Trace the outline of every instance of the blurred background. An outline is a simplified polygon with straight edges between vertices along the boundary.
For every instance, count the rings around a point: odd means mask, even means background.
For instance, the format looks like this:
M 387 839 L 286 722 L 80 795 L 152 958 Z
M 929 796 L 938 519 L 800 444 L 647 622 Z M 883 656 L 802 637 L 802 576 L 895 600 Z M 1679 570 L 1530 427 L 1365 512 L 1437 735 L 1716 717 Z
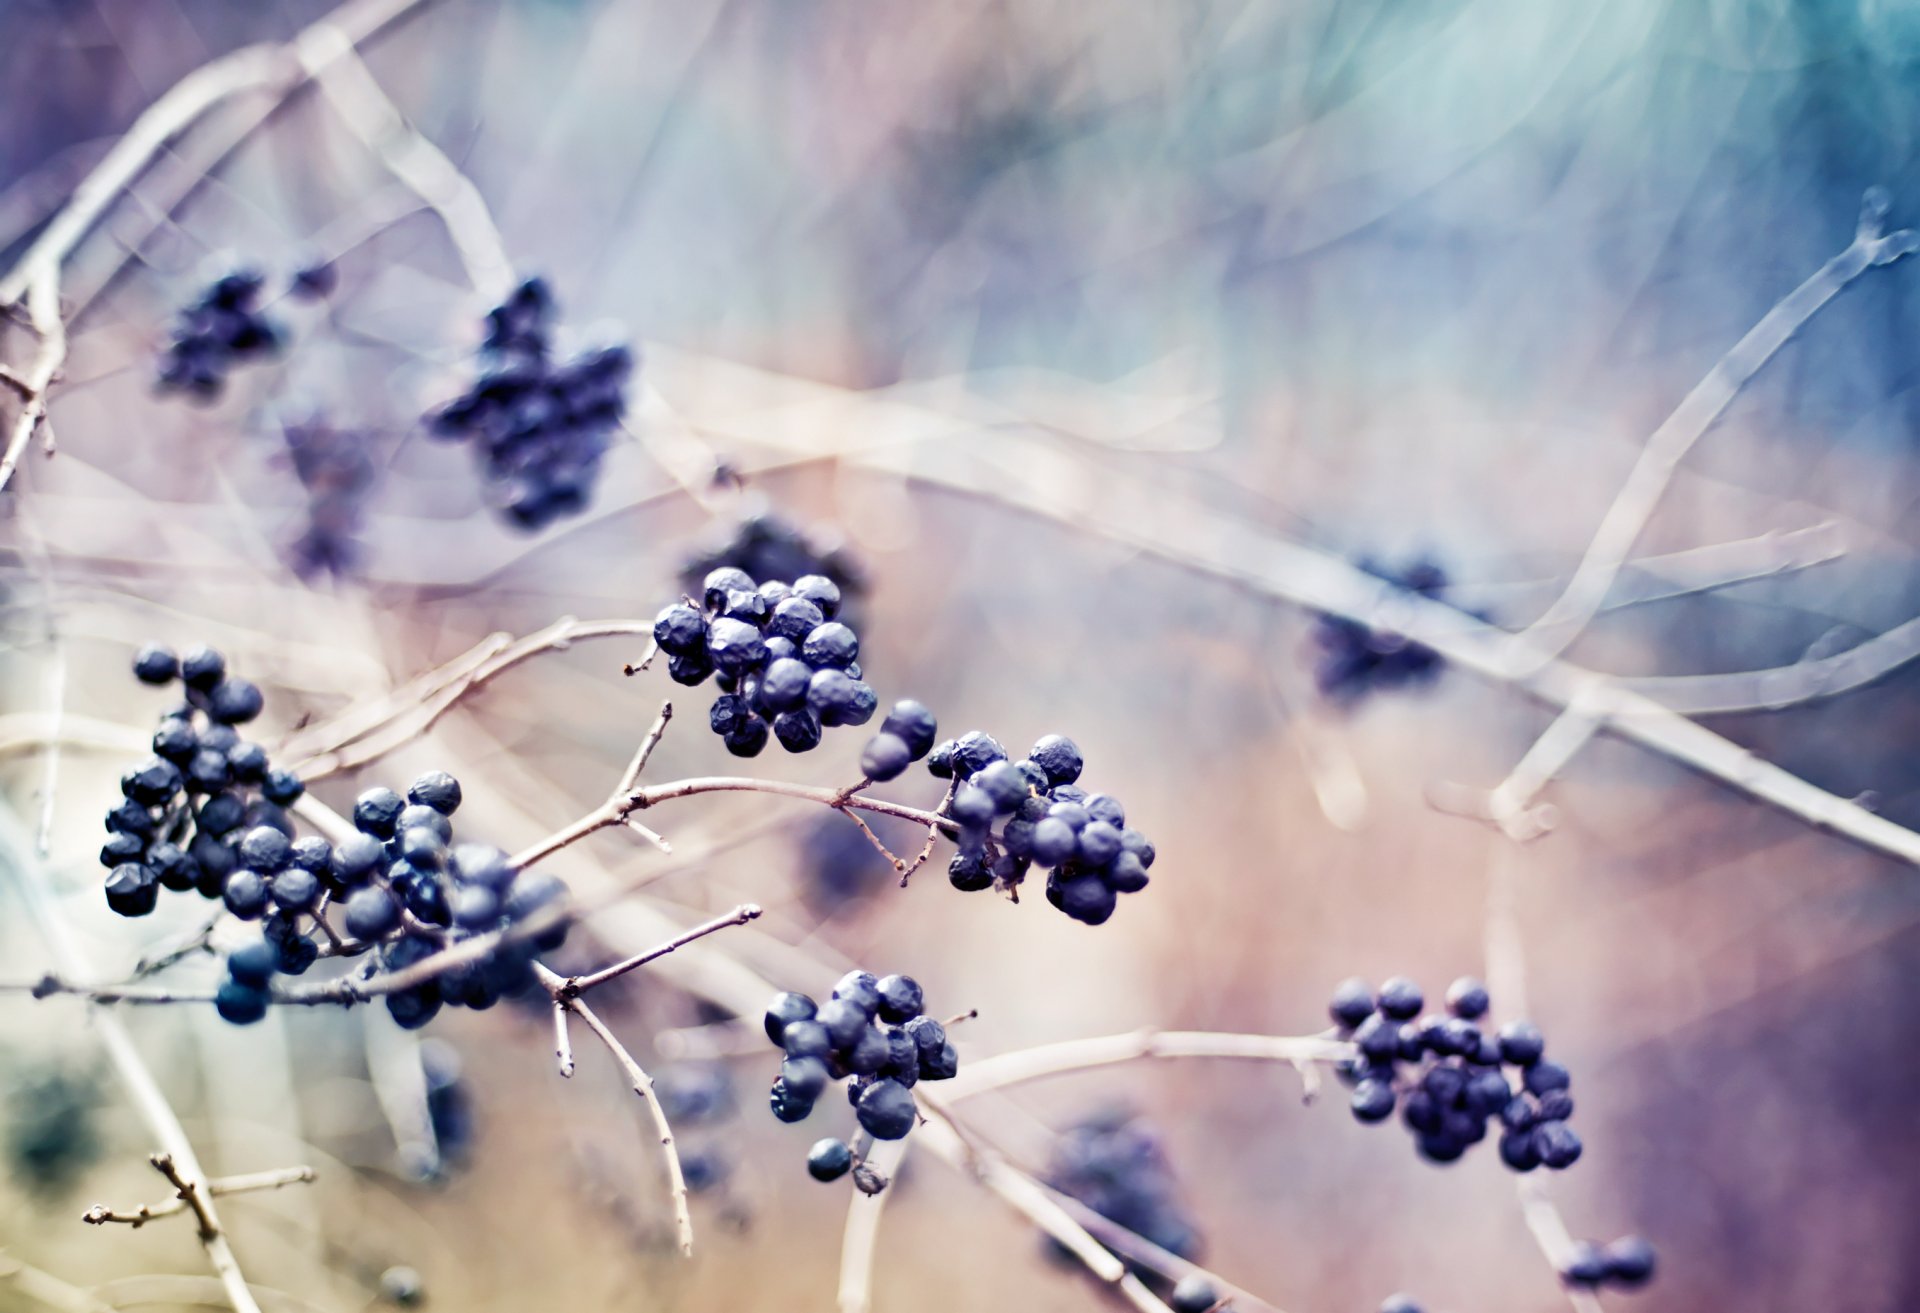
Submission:
M 1760 316 L 1849 242 L 1866 188 L 1887 187 L 1893 227 L 1920 219 L 1920 4 L 1904 0 L 1302 0 L 1298 3 L 794 5 L 771 0 L 441 0 L 370 40 L 365 62 L 407 119 L 475 181 L 519 271 L 549 279 L 567 347 L 625 337 L 640 353 L 628 415 L 584 511 L 529 534 L 503 521 L 465 449 L 427 440 L 419 416 L 465 387 L 483 312 L 434 214 L 417 209 L 320 95 L 234 100 L 168 147 L 67 266 L 72 352 L 50 408 L 58 456 L 31 455 L 4 498 L 3 788 L 16 835 L 48 821 L 50 878 L 104 979 L 205 919 L 191 898 L 132 923 L 101 905 L 98 818 L 165 700 L 125 674 L 140 641 L 213 642 L 267 689 L 266 739 L 370 697 L 500 631 L 525 635 L 563 616 L 649 618 L 704 561 L 755 550 L 829 564 L 855 587 L 868 679 L 1015 747 L 1063 731 L 1160 850 L 1152 884 L 1101 927 L 948 887 L 937 864 L 904 891 L 842 818 L 754 794 L 689 800 L 655 815 L 682 857 L 602 834 L 555 863 L 578 890 L 672 866 L 569 945 L 578 964 L 608 960 L 751 897 L 768 916 L 706 947 L 780 987 L 821 991 L 850 964 L 917 975 L 969 1060 L 1046 1041 L 1151 1027 L 1311 1034 L 1341 977 L 1411 974 L 1429 990 L 1484 969 L 1489 887 L 1512 889 L 1528 966 L 1524 1008 L 1573 1072 L 1586 1157 L 1550 1187 L 1576 1237 L 1649 1236 L 1662 1273 L 1615 1307 L 1888 1310 L 1920 1300 L 1916 875 L 1623 741 L 1598 737 L 1547 790 L 1559 824 L 1527 846 L 1433 803 L 1498 784 L 1552 717 L 1513 689 L 1450 669 L 1400 687 L 1323 686 L 1314 615 L 1175 557 L 1276 538 L 1386 570 L 1437 562 L 1449 602 L 1518 629 L 1550 603 L 1658 422 Z M 668 1089 L 680 1089 L 700 1254 L 677 1258 L 658 1157 L 630 1092 L 598 1049 L 561 1082 L 544 1013 L 446 1014 L 418 1041 L 364 1015 L 315 1010 L 236 1030 L 199 1007 L 136 1009 L 127 1021 L 214 1172 L 315 1164 L 316 1184 L 228 1204 L 239 1255 L 273 1308 L 361 1309 L 423 1296 L 433 1308 L 832 1309 L 846 1196 L 800 1168 L 820 1121 L 782 1127 L 763 1111 L 772 1051 L 738 1044 L 725 1006 L 665 971 L 634 976 L 603 1010 Z M 1806 530 L 1828 547 L 1815 565 L 1659 601 L 1659 565 L 1632 568 L 1570 658 L 1622 677 L 1735 673 L 1848 649 L 1920 609 L 1912 534 L 1920 264 L 1866 272 L 1766 366 L 1674 474 L 1637 558 Z M 1371 1309 L 1396 1289 L 1455 1313 L 1565 1307 L 1491 1147 L 1439 1169 L 1276 1065 L 1159 1062 L 1065 1076 L 967 1106 L 1014 1161 L 1045 1175 L 1062 1130 L 1122 1106 L 1153 1128 L 1205 1262 L 1292 1313 Z M 30 1264 L 123 1309 L 218 1304 L 188 1223 L 89 1229 L 82 1210 L 161 1198 L 147 1140 L 75 1001 L 0 994 L 1 1257 Z M 328 803 L 441 766 L 467 785 L 461 832 L 516 848 L 597 805 L 666 695 L 683 708 L 648 778 L 729 772 L 736 764 L 699 722 L 709 696 L 621 670 L 644 646 L 618 639 L 546 654 L 501 677 L 389 757 L 315 786 Z M 7 267 L 140 111 L 185 73 L 248 42 L 285 40 L 327 8 L 304 0 L 0 0 L 0 267 Z M 873 1292 L 880 1310 L 1081 1309 L 1105 1298 L 985 1190 L 918 1154 L 887 1209 Z M 1903 825 L 1920 824 L 1920 684 L 1905 670 L 1839 699 L 1706 720 L 1737 743 Z M 319 257 L 338 275 L 323 301 L 275 303 L 287 346 L 203 405 L 153 391 L 176 312 L 235 260 L 285 276 Z M 9 885 L 0 884 L 0 979 L 30 982 L 51 960 Z M 854 780 L 862 733 L 752 769 L 821 785 Z M 932 807 L 942 790 L 916 770 L 882 793 Z M 83 741 L 48 761 L 53 714 Z M 44 1307 L 0 1273 L 0 1308 Z M 18 368 L 32 339 L 9 325 L 0 357 Z

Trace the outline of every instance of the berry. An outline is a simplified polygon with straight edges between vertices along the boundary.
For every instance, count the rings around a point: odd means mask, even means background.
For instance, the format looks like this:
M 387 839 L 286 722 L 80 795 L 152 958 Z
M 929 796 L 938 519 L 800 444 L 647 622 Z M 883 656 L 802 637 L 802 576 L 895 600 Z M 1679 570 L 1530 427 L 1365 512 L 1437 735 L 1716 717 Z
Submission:
M 923 1010 L 923 992 L 919 984 L 910 977 L 895 974 L 882 978 L 877 982 L 878 1012 L 881 1021 L 893 1024 L 900 1024 L 920 1015 Z
M 233 1024 L 243 1025 L 255 1023 L 264 1018 L 270 1001 L 268 993 L 258 986 L 246 984 L 235 978 L 230 978 L 220 984 L 215 997 L 216 1010 L 223 1019 Z
M 345 927 L 348 933 L 356 939 L 365 942 L 378 941 L 400 925 L 400 910 L 392 895 L 380 886 L 358 889 L 348 898 L 345 911 Z
M 776 1118 L 783 1122 L 790 1123 L 802 1120 L 811 1114 L 814 1106 L 814 1100 L 805 1098 L 785 1085 L 782 1080 L 775 1080 L 770 1097 L 770 1106 Z
M 1357 976 L 1341 982 L 1332 994 L 1332 1002 L 1326 1006 L 1335 1024 L 1343 1031 L 1351 1031 L 1373 1014 L 1373 988 Z
M 1342 617 L 1321 615 L 1313 632 L 1317 651 L 1315 678 L 1322 695 L 1343 705 L 1354 705 L 1371 691 L 1407 687 L 1436 678 L 1443 664 L 1439 655 L 1428 647 L 1408 641 L 1403 635 Z M 1438 598 L 1448 585 L 1445 574 L 1433 563 L 1419 560 L 1399 571 L 1390 571 L 1363 559 L 1359 568 L 1413 593 Z
M 815 605 L 826 618 L 831 619 L 839 612 L 842 602 L 841 588 L 830 578 L 820 574 L 805 574 L 793 581 L 793 595 L 808 601 Z
M 1570 1086 L 1570 1075 L 1565 1067 L 1558 1063 L 1543 1059 L 1528 1066 L 1524 1080 L 1525 1088 L 1537 1097 L 1558 1090 L 1567 1090 Z
M 1049 782 L 1054 785 L 1075 783 L 1083 770 L 1084 760 L 1081 751 L 1073 741 L 1060 735 L 1047 735 L 1037 741 L 1028 758 L 1045 773 Z
M 1657 1266 L 1655 1250 L 1646 1240 L 1638 1236 L 1626 1236 L 1605 1245 L 1603 1253 L 1606 1271 L 1606 1280 L 1611 1284 L 1630 1289 L 1644 1285 L 1653 1277 Z
M 780 1043 L 789 1057 L 812 1057 L 825 1058 L 835 1047 L 831 1035 L 824 1025 L 814 1020 L 801 1019 L 788 1022 L 783 1029 Z
M 442 816 L 451 816 L 458 808 L 462 800 L 462 790 L 458 780 L 445 771 L 430 771 L 416 779 L 408 790 L 408 800 L 412 805 L 430 807 Z M 441 834 L 442 839 L 449 836 L 445 833 Z
M 1408 1295 L 1397 1293 L 1390 1296 L 1380 1305 L 1378 1313 L 1423 1313 L 1422 1307 Z
M 878 1079 L 861 1094 L 855 1114 L 860 1125 L 878 1140 L 896 1140 L 906 1137 L 917 1119 L 917 1108 L 910 1090 L 892 1079 Z
M 1193 1257 L 1199 1246 L 1199 1235 L 1181 1204 L 1176 1183 L 1157 1134 L 1144 1122 L 1105 1112 L 1078 1123 L 1056 1138 L 1046 1174 L 1046 1184 L 1179 1257 Z
M 777 1045 L 782 1042 L 782 1033 L 790 1022 L 813 1019 L 817 1010 L 814 1000 L 804 994 L 790 992 L 777 995 L 765 1014 L 764 1028 L 770 1040 Z
M 1590 1242 L 1582 1241 L 1576 1243 L 1560 1269 L 1560 1276 L 1567 1285 L 1584 1288 L 1598 1287 L 1608 1276 L 1608 1264 L 1604 1253 L 1600 1247 Z
M 909 746 L 893 733 L 883 732 L 870 739 L 863 752 L 860 763 L 861 772 L 868 779 L 877 782 L 890 781 L 902 774 L 913 759 Z
M 662 650 L 674 657 L 705 653 L 707 630 L 706 621 L 701 611 L 689 604 L 683 602 L 670 605 L 658 613 L 652 634 Z
M 1378 998 L 1378 1009 L 1387 1017 L 1401 1021 L 1410 1020 L 1419 1015 L 1424 1005 L 1424 995 L 1416 983 L 1404 977 L 1392 977 L 1382 985 Z
M 787 751 L 796 753 L 808 751 L 817 746 L 822 738 L 822 721 L 809 710 L 804 708 L 782 712 L 774 718 L 772 727 L 774 736 Z
M 1351 1098 L 1351 1109 L 1356 1119 L 1366 1123 L 1383 1121 L 1392 1115 L 1396 1104 L 1396 1096 L 1389 1081 L 1374 1079 L 1364 1079 L 1356 1085 Z
M 955 854 L 949 865 L 949 879 L 953 887 L 964 892 L 974 892 L 993 887 L 994 877 L 982 854 L 961 851 Z
M 1169 1299 L 1169 1307 L 1173 1313 L 1207 1313 L 1219 1303 L 1220 1297 L 1214 1285 L 1204 1277 L 1197 1274 L 1190 1274 L 1176 1282 Z
M 228 911 L 243 920 L 257 919 L 265 913 L 270 899 L 270 889 L 265 879 L 256 871 L 249 869 L 240 869 L 228 876 L 223 887 L 222 897 Z
M 1498 1034 L 1498 1043 L 1503 1061 L 1520 1066 L 1531 1066 L 1539 1061 L 1544 1051 L 1544 1041 L 1538 1029 L 1528 1022 L 1514 1022 L 1502 1027 Z
M 817 1181 L 830 1182 L 844 1176 L 850 1169 L 853 1163 L 851 1150 L 842 1140 L 835 1138 L 825 1138 L 816 1142 L 809 1151 L 807 1161 L 808 1173 Z
M 934 714 L 918 701 L 902 700 L 895 703 L 882 724 L 881 732 L 894 737 L 906 746 L 911 761 L 927 756 L 936 742 L 937 724 Z
M 405 801 L 393 790 L 383 787 L 376 787 L 363 792 L 356 800 L 352 817 L 356 827 L 365 833 L 384 838 L 392 836 L 400 812 L 406 807 Z
M 1100 925 L 1110 918 L 1116 906 L 1116 893 L 1096 876 L 1082 876 L 1063 882 L 1060 889 L 1060 907 L 1069 917 L 1088 925 Z
M 1484 984 L 1470 977 L 1463 977 L 1454 981 L 1449 987 L 1446 997 L 1448 1010 L 1455 1016 L 1470 1021 L 1477 1020 L 1485 1014 L 1490 1006 L 1489 995 Z
M 264 872 L 280 871 L 291 861 L 292 847 L 285 835 L 276 829 L 265 826 L 258 826 L 248 831 L 239 844 L 239 858 L 249 870 Z
M 227 958 L 228 973 L 233 980 L 247 986 L 264 989 L 277 969 L 278 950 L 263 938 L 253 940 L 233 950 Z
M 180 660 L 181 677 L 189 687 L 204 692 L 218 684 L 224 676 L 226 668 L 224 656 L 216 650 L 205 646 L 198 646 L 187 651 Z
M 147 643 L 137 651 L 133 664 L 134 673 L 141 682 L 153 685 L 164 685 L 178 677 L 180 672 L 179 659 L 171 649 L 155 643 Z
M 152 872 L 142 865 L 127 863 L 115 867 L 108 875 L 105 884 L 106 899 L 110 909 L 123 916 L 143 916 L 152 912 L 157 904 L 158 884 Z
M 264 699 L 258 687 L 248 680 L 227 677 L 207 693 L 208 714 L 215 720 L 225 724 L 238 724 L 248 722 L 258 716 L 264 705 Z
M 1555 1170 L 1562 1170 L 1572 1165 L 1581 1155 L 1583 1146 L 1578 1136 L 1562 1121 L 1542 1121 L 1531 1130 L 1534 1147 L 1544 1165 Z
M 797 1058 L 791 1057 L 784 1060 L 781 1066 L 779 1079 L 795 1098 L 811 1102 L 815 1101 L 828 1085 L 830 1078 L 826 1064 L 818 1057 L 809 1056 Z

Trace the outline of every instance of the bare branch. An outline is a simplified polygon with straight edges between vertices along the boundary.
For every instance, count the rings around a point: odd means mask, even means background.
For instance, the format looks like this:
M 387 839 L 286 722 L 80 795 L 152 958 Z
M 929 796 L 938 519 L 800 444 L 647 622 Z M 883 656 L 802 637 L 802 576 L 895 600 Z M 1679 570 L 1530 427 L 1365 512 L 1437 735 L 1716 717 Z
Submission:
M 200 1186 L 184 1180 L 170 1156 L 156 1153 L 149 1161 L 176 1188 L 173 1198 L 156 1205 L 141 1205 L 132 1211 L 116 1210 L 97 1204 L 83 1213 L 82 1220 L 92 1225 L 123 1224 L 137 1228 L 151 1221 L 178 1214 L 193 1208 L 205 1236 L 207 1221 L 204 1209 L 194 1202 L 201 1198 Z M 278 1189 L 291 1185 L 309 1183 L 316 1179 L 314 1170 L 307 1166 L 293 1167 L 213 1179 L 206 1183 L 205 1193 L 214 1197 Z
M 756 904 L 746 903 L 738 906 L 731 911 L 693 928 L 666 943 L 630 957 L 616 964 L 588 974 L 568 977 L 561 981 L 559 988 L 566 997 L 572 998 L 671 953 L 688 944 L 722 929 L 745 924 L 761 915 L 763 910 Z
M 990 1090 L 1045 1077 L 1141 1060 L 1183 1058 L 1218 1058 L 1274 1062 L 1335 1064 L 1349 1060 L 1357 1053 L 1353 1043 L 1321 1036 L 1282 1037 L 1212 1032 L 1180 1032 L 1145 1030 L 1133 1033 L 1063 1041 L 970 1061 L 958 1075 L 944 1084 L 940 1099 L 954 1102 Z
M 1616 575 L 1660 501 L 1681 461 L 1755 374 L 1825 304 L 1868 269 L 1897 261 L 1913 250 L 1920 236 L 1910 230 L 1884 234 L 1888 194 L 1877 186 L 1865 194 L 1854 240 L 1775 306 L 1729 350 L 1654 431 L 1616 499 L 1607 510 L 1580 563 L 1558 599 L 1532 625 L 1512 638 L 1516 675 L 1531 674 L 1564 650 L 1599 611 Z
M 543 966 L 535 964 L 537 976 L 553 997 L 557 1008 L 574 1013 L 592 1030 L 626 1072 L 633 1089 L 647 1107 L 658 1133 L 669 1178 L 670 1194 L 681 1252 L 688 1257 L 693 1253 L 693 1230 L 683 1169 L 669 1122 L 655 1091 L 651 1077 L 577 993 L 568 990 L 566 980 Z

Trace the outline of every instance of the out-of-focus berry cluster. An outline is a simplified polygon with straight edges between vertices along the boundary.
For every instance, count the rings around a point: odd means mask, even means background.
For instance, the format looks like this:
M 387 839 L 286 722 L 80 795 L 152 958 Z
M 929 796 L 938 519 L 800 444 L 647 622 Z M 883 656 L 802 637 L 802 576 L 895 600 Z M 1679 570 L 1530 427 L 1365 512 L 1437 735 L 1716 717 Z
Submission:
M 562 362 L 553 357 L 551 337 L 556 305 L 544 280 L 531 277 L 488 314 L 475 380 L 467 391 L 429 416 L 429 431 L 445 439 L 472 442 L 492 501 L 517 526 L 533 531 L 585 508 L 598 478 L 602 459 L 626 411 L 626 389 L 635 364 L 631 350 L 621 343 L 592 348 Z
M 336 428 L 320 421 L 287 426 L 284 436 L 295 473 L 308 498 L 307 522 L 289 548 L 293 569 L 307 580 L 322 575 L 346 577 L 358 566 L 360 551 L 359 536 L 366 500 L 375 483 L 377 470 L 368 436 L 358 430 Z
M 1017 888 L 1033 864 L 1050 869 L 1046 890 L 1048 902 L 1074 919 L 1093 926 L 1105 922 L 1115 910 L 1118 895 L 1145 889 L 1156 851 L 1143 833 L 1127 827 L 1124 807 L 1110 795 L 1089 792 L 1076 785 L 1083 768 L 1083 754 L 1070 738 L 1050 734 L 1037 741 L 1027 757 L 1015 762 L 991 736 L 974 731 L 935 746 L 927 760 L 932 775 L 957 781 L 947 813 L 960 827 L 959 850 L 948 867 L 951 884 L 964 891 Z
M 1636 1289 L 1650 1282 L 1656 1270 L 1656 1252 L 1648 1241 L 1638 1235 L 1628 1235 L 1603 1245 L 1587 1241 L 1577 1242 L 1560 1272 L 1563 1281 L 1570 1286 L 1588 1289 L 1608 1288 Z
M 543 872 L 517 870 L 499 848 L 455 841 L 450 817 L 462 802 L 459 781 L 439 770 L 417 778 L 405 798 L 382 786 L 361 793 L 352 812 L 357 833 L 334 846 L 317 837 L 291 842 L 264 827 L 249 832 L 239 845 L 243 868 L 228 880 L 226 905 L 237 917 L 261 920 L 262 936 L 232 950 L 216 1005 L 227 1019 L 241 1024 L 261 1019 L 270 1001 L 273 975 L 302 973 L 320 953 L 313 935 L 328 903 L 344 902 L 342 954 L 370 953 L 379 972 L 399 972 L 446 948 L 555 912 L 568 896 L 564 882 Z M 565 939 L 566 924 L 559 921 L 534 936 L 505 938 L 486 957 L 455 966 L 423 982 L 383 994 L 387 1010 L 403 1028 L 423 1027 L 444 1005 L 484 1008 L 530 985 L 532 956 L 558 947 Z
M 270 357 L 278 352 L 287 338 L 283 326 L 266 314 L 261 302 L 267 279 L 257 268 L 239 267 L 217 276 L 195 299 L 175 316 L 154 377 L 159 391 L 184 393 L 193 400 L 211 403 L 222 394 L 229 371 L 238 365 Z M 333 290 L 335 270 L 330 263 L 316 262 L 298 269 L 287 286 L 290 295 L 309 299 L 323 297 Z
M 738 568 L 720 566 L 705 578 L 700 603 L 688 598 L 660 611 L 653 632 L 675 682 L 694 687 L 713 676 L 722 691 L 710 709 L 709 725 L 735 756 L 753 757 L 763 750 L 771 736 L 790 752 L 806 752 L 819 744 L 824 727 L 865 724 L 878 704 L 874 690 L 861 679 L 858 635 L 837 618 L 842 595 L 830 579 L 816 575 L 760 584 Z
M 1355 704 L 1371 692 L 1398 689 L 1435 680 L 1445 664 L 1439 654 L 1397 632 L 1334 615 L 1320 614 L 1314 628 L 1316 682 L 1322 695 L 1341 704 Z M 1389 570 L 1370 561 L 1360 561 L 1360 568 L 1419 596 L 1438 599 L 1447 587 L 1448 577 L 1436 563 L 1421 559 L 1400 570 Z
M 1178 1256 L 1192 1259 L 1200 1249 L 1200 1235 L 1185 1209 L 1160 1136 L 1148 1123 L 1121 1109 L 1093 1115 L 1066 1130 L 1055 1141 L 1046 1175 L 1047 1185 L 1075 1199 L 1102 1216 Z
M 732 567 L 757 580 L 797 580 L 807 575 L 821 575 L 832 581 L 841 592 L 843 610 L 852 613 L 856 599 L 867 589 L 865 572 L 849 550 L 842 544 L 824 540 L 818 533 L 805 530 L 771 511 L 763 511 L 741 518 L 726 541 L 715 548 L 692 554 L 682 572 L 684 586 L 691 591 L 702 588 L 705 576 L 722 567 Z
M 1425 997 L 1416 983 L 1399 976 L 1384 983 L 1376 995 L 1364 980 L 1351 979 L 1340 984 L 1328 1009 L 1341 1034 L 1354 1042 L 1360 1054 L 1340 1072 L 1352 1086 L 1351 1109 L 1356 1119 L 1370 1124 L 1387 1120 L 1397 1107 L 1422 1156 L 1435 1163 L 1453 1162 L 1497 1125 L 1501 1131 L 1500 1156 L 1509 1169 L 1525 1173 L 1541 1166 L 1564 1170 L 1580 1157 L 1583 1143 L 1567 1123 L 1573 1111 L 1569 1074 L 1563 1066 L 1544 1057 L 1545 1042 L 1539 1030 L 1527 1022 L 1510 1023 L 1491 1035 L 1480 1026 L 1491 1005 L 1485 986 L 1470 978 L 1457 979 L 1446 994 L 1447 1015 L 1423 1014 Z M 1508 1078 L 1508 1067 L 1520 1079 L 1517 1090 Z
M 240 849 L 245 836 L 259 828 L 287 841 L 295 831 L 284 809 L 300 798 L 305 788 L 295 774 L 273 766 L 264 747 L 242 739 L 237 728 L 258 716 L 265 700 L 257 685 L 229 673 L 222 653 L 200 646 L 179 657 L 165 647 L 150 643 L 136 654 L 133 671 L 142 682 L 160 687 L 181 680 L 186 696 L 163 714 L 152 738 L 153 757 L 121 777 L 122 800 L 105 815 L 108 837 L 99 858 L 109 870 L 104 887 L 108 906 L 124 916 L 143 916 L 153 911 L 161 888 L 221 898 L 231 877 L 242 868 Z
M 665 1068 L 655 1077 L 655 1093 L 678 1138 L 683 1177 L 689 1192 L 700 1193 L 721 1185 L 731 1173 L 732 1163 L 724 1148 L 725 1137 L 716 1130 L 735 1116 L 737 1105 L 732 1079 L 725 1065 L 712 1062 L 681 1062 Z
M 949 1080 L 958 1072 L 958 1056 L 941 1022 L 925 1014 L 922 988 L 912 978 L 898 974 L 880 978 L 859 970 L 843 976 L 824 1005 L 799 992 L 776 996 L 765 1016 L 766 1034 L 786 1054 L 769 1096 L 773 1113 L 782 1122 L 797 1122 L 809 1116 L 820 1096 L 832 1082 L 848 1079 L 847 1091 L 860 1127 L 877 1141 L 903 1139 L 915 1124 L 918 1112 L 910 1089 L 920 1080 Z M 808 1157 L 809 1172 L 820 1181 L 835 1180 L 854 1166 L 854 1154 L 842 1139 L 825 1139 L 814 1145 Z

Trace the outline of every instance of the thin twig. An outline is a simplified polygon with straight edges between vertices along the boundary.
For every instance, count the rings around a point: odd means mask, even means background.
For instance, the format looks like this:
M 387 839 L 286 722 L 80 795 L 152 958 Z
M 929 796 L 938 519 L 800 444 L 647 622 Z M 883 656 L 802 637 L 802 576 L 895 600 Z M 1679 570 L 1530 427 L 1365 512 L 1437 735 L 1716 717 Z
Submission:
M 944 1084 L 942 1099 L 955 1101 L 1017 1083 L 1104 1066 L 1151 1059 L 1210 1058 L 1331 1065 L 1350 1060 L 1356 1052 L 1353 1043 L 1321 1036 L 1284 1037 L 1214 1032 L 1145 1031 L 1063 1041 L 969 1061 L 959 1075 Z
M 149 1161 L 176 1187 L 173 1198 L 156 1205 L 141 1205 L 132 1211 L 111 1209 L 103 1205 L 95 1205 L 82 1214 L 82 1220 L 92 1225 L 123 1224 L 137 1228 L 151 1221 L 181 1213 L 193 1206 L 204 1232 L 207 1223 L 202 1210 L 193 1203 L 202 1194 L 197 1184 L 182 1181 L 178 1169 L 168 1155 L 156 1154 Z M 279 1189 L 290 1185 L 310 1183 L 316 1179 L 314 1169 L 308 1166 L 293 1167 L 213 1179 L 206 1183 L 205 1193 L 215 1197 Z
M 555 1034 L 555 1052 L 559 1074 L 564 1078 L 571 1078 L 576 1068 L 572 1049 L 568 1023 L 568 1009 L 563 1000 L 556 999 L 553 1005 L 553 1018 Z
M 933 857 L 942 828 L 936 823 L 929 823 L 924 844 L 913 860 L 900 870 L 900 888 L 906 888 L 912 876 Z M 944 816 L 950 807 L 960 781 L 957 775 L 950 781 L 942 801 L 935 810 L 936 816 Z
M 729 912 L 692 928 L 668 942 L 591 973 L 565 977 L 558 988 L 566 997 L 573 998 L 669 954 L 686 945 L 728 927 L 743 925 L 763 914 L 758 904 L 744 903 Z
M 683 1169 L 669 1122 L 655 1091 L 651 1077 L 578 994 L 567 990 L 567 981 L 536 962 L 535 973 L 553 998 L 557 1007 L 574 1013 L 594 1032 L 625 1071 L 634 1090 L 648 1109 L 658 1133 L 669 1179 L 670 1199 L 674 1211 L 680 1251 L 687 1256 L 693 1253 L 693 1230 Z

